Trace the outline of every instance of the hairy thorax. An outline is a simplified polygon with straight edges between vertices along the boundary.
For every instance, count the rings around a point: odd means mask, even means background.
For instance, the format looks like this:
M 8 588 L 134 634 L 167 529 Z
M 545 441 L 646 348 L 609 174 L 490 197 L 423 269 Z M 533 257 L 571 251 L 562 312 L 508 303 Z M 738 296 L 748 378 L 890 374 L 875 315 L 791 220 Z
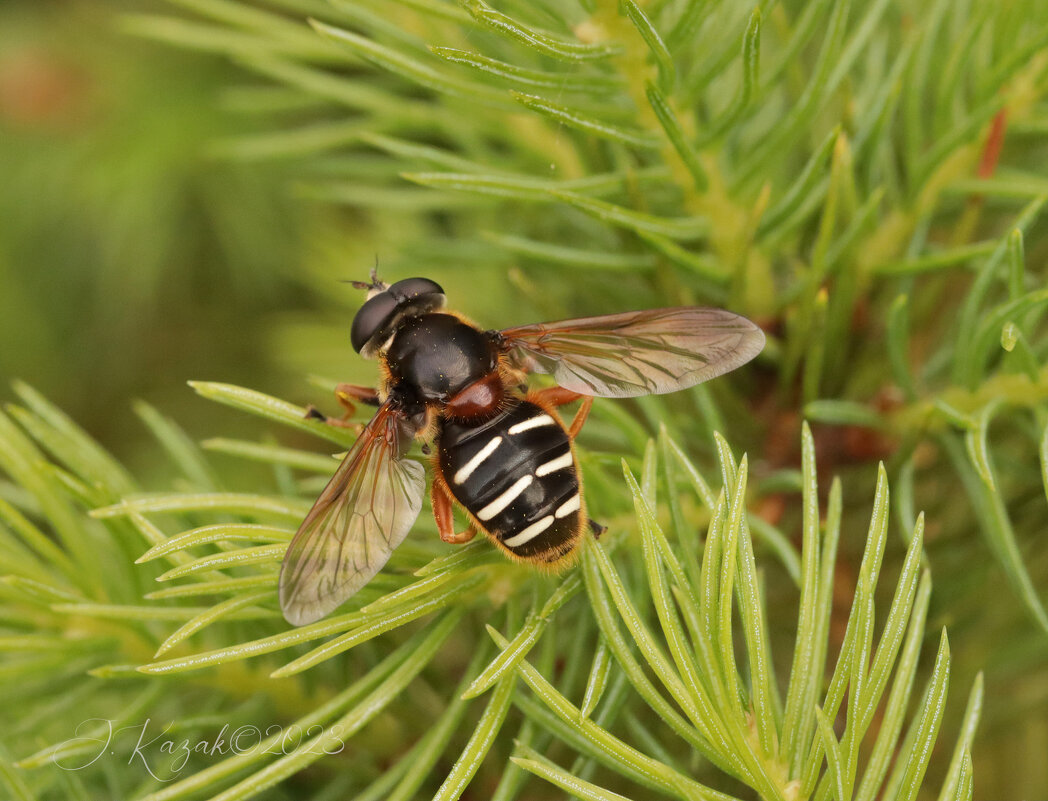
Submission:
M 445 403 L 472 384 L 490 375 L 498 367 L 498 351 L 491 336 L 449 314 L 434 313 L 412 318 L 404 323 L 397 331 L 387 351 L 391 385 L 399 391 L 425 403 L 438 402 Z

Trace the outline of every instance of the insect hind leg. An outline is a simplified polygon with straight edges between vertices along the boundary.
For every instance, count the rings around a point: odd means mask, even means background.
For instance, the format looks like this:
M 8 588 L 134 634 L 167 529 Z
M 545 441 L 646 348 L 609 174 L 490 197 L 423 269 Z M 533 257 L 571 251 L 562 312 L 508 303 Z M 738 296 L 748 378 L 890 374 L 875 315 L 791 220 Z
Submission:
M 607 530 L 607 526 L 598 523 L 592 519 L 588 519 L 588 524 L 593 534 L 595 539 L 599 539 Z
M 582 403 L 573 420 L 568 430 L 569 435 L 572 439 L 578 435 L 590 412 L 593 402 L 593 397 L 576 392 L 559 386 L 555 386 L 538 391 L 535 396 L 540 403 L 548 403 L 557 407 L 580 400 Z
M 465 532 L 456 533 L 454 529 L 453 508 L 453 500 L 447 489 L 439 478 L 435 478 L 432 484 L 431 495 L 431 502 L 434 516 L 441 540 L 450 544 L 463 544 L 472 540 L 476 534 L 476 528 L 471 524 Z

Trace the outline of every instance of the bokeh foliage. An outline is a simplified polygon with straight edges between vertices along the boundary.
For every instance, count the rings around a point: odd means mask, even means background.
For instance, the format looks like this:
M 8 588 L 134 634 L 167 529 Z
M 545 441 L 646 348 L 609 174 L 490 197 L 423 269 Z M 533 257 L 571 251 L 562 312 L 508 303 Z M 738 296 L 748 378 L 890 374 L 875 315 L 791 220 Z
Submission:
M 339 380 L 370 380 L 346 354 L 347 296 L 333 279 L 360 276 L 378 252 L 385 276 L 430 275 L 445 285 L 454 304 L 487 326 L 675 303 L 722 304 L 758 320 L 771 336 L 764 356 L 738 375 L 668 398 L 599 403 L 582 439 L 589 505 L 616 533 L 558 585 L 502 563 L 482 544 L 445 558 L 428 520 L 345 614 L 289 634 L 275 613 L 273 583 L 283 545 L 332 462 L 299 450 L 303 428 L 347 444 L 340 434 L 299 418 L 300 408 L 224 384 L 198 384 L 198 392 L 299 428 L 279 445 L 239 416 L 219 418 L 236 436 L 209 441 L 207 458 L 169 418 L 147 405 L 135 409 L 181 470 L 179 492 L 138 496 L 150 484 L 130 475 L 26 385 L 4 423 L 3 526 L 7 580 L 5 682 L 24 687 L 10 758 L 42 765 L 90 707 L 106 718 L 173 720 L 200 738 L 218 721 L 364 725 L 367 747 L 324 759 L 198 760 L 165 791 L 140 770 L 2 772 L 17 791 L 87 795 L 107 781 L 123 795 L 328 793 L 330 797 L 455 797 L 478 771 L 471 791 L 504 799 L 548 790 L 531 773 L 587 799 L 608 791 L 707 798 L 694 781 L 740 797 L 874 797 L 879 769 L 889 796 L 912 797 L 928 763 L 909 758 L 938 728 L 948 672 L 952 699 L 923 797 L 968 797 L 972 755 L 982 795 L 1032 797 L 1045 792 L 1048 557 L 1038 546 L 1048 492 L 1048 383 L 1043 222 L 1048 26 L 1036 0 L 1003 4 L 893 0 L 740 3 L 729 0 L 449 3 L 438 0 L 177 0 L 178 10 L 120 16 L 120 31 L 176 45 L 171 51 L 136 42 L 122 113 L 71 142 L 40 180 L 40 135 L 24 133 L 2 152 L 15 177 L 0 250 L 11 331 L 30 344 L 4 355 L 23 375 L 50 352 L 73 364 L 39 383 L 72 409 L 117 341 L 131 340 L 125 382 L 157 341 L 137 336 L 172 299 L 201 327 L 199 342 L 258 342 L 219 377 L 308 400 Z M 227 281 L 181 269 L 218 240 Z M 72 285 L 55 307 L 35 262 L 65 267 Z M 69 345 L 82 319 L 97 336 L 87 362 Z M 56 207 L 89 232 L 90 250 L 66 231 Z M 53 22 L 77 43 L 74 3 Z M 70 697 L 45 703 L 45 685 L 68 680 Z M 898 535 L 885 541 L 887 478 Z M 924 635 L 948 622 L 955 651 Z M 288 372 L 322 374 L 311 391 L 288 380 Z M 878 493 L 869 540 L 862 538 L 873 484 Z M 243 658 L 293 647 L 292 661 Z M 878 583 L 879 547 L 897 582 Z M 916 581 L 921 546 L 935 583 Z M 660 457 L 639 458 L 661 425 Z M 702 477 L 721 468 L 722 501 Z M 923 645 L 927 684 L 911 680 Z M 890 693 L 887 674 L 910 620 Z M 877 639 L 874 608 L 893 609 Z M 313 763 L 286 788 L 266 788 Z M 186 583 L 154 590 L 156 576 Z M 76 386 L 62 380 L 84 361 Z

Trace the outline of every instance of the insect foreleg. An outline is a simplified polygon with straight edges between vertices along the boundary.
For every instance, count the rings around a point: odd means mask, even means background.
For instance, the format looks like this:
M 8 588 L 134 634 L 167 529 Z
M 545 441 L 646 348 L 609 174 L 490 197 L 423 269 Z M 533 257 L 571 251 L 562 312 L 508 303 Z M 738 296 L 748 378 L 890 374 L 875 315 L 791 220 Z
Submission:
M 380 401 L 377 389 L 351 384 L 341 383 L 336 386 L 335 392 L 336 398 L 346 411 L 346 419 L 355 412 L 355 402 L 376 407 L 380 406 Z
M 345 411 L 341 418 L 333 418 L 324 414 L 311 404 L 307 408 L 305 417 L 313 419 L 318 419 L 331 425 L 359 430 L 363 428 L 362 424 L 349 422 L 349 418 L 355 413 L 356 409 L 354 401 L 377 407 L 380 403 L 377 390 L 366 387 L 348 384 L 337 384 L 335 392 L 336 398 Z

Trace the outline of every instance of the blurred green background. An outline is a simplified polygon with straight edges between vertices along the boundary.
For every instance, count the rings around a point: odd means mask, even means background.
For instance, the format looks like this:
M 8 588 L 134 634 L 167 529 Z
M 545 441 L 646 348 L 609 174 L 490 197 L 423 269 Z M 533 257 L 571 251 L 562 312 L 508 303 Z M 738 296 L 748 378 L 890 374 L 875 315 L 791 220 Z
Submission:
M 347 332 L 361 295 L 342 280 L 365 277 L 377 258 L 385 276 L 404 277 L 429 267 L 397 252 L 413 221 L 393 208 L 385 216 L 302 198 L 292 184 L 302 173 L 279 162 L 244 165 L 212 156 L 215 142 L 260 128 L 259 113 L 243 109 L 249 89 L 243 72 L 224 58 L 162 46 L 125 33 L 120 23 L 122 13 L 171 10 L 162 2 L 43 2 L 8 0 L 0 8 L 0 252 L 0 376 L 25 380 L 65 408 L 91 433 L 136 468 L 148 470 L 152 459 L 140 448 L 146 432 L 130 412 L 132 398 L 146 399 L 200 436 L 243 422 L 195 396 L 187 380 L 220 380 L 252 386 L 303 403 L 327 404 L 329 396 L 306 383 L 305 376 L 317 374 L 348 381 L 372 382 L 376 371 L 353 354 Z M 441 270 L 440 280 L 459 307 L 495 320 L 508 309 L 509 290 L 503 277 L 479 266 Z
M 129 412 L 129 399 L 141 396 L 170 411 L 199 432 L 207 429 L 193 420 L 212 411 L 196 401 L 184 382 L 191 376 L 235 375 L 244 382 L 262 376 L 277 383 L 287 379 L 268 352 L 276 314 L 292 315 L 317 303 L 297 274 L 308 211 L 290 199 L 280 171 L 238 168 L 206 158 L 207 144 L 244 124 L 222 108 L 219 90 L 235 73 L 222 62 L 145 43 L 118 30 L 117 15 L 143 3 L 5 2 L 0 10 L 0 116 L 3 133 L 0 163 L 5 188 L 0 199 L 0 373 L 21 378 L 60 402 L 91 432 L 122 455 L 134 457 L 142 431 Z
M 349 322 L 362 296 L 342 280 L 365 277 L 377 257 L 383 276 L 431 275 L 445 287 L 452 305 L 490 327 L 693 299 L 710 302 L 703 279 L 650 269 L 653 255 L 623 246 L 645 269 L 575 271 L 502 250 L 497 259 L 463 232 L 514 230 L 516 221 L 487 200 L 436 190 L 321 198 L 303 186 L 312 168 L 329 178 L 343 170 L 349 184 L 370 174 L 380 186 L 396 172 L 380 158 L 231 158 L 229 142 L 263 142 L 275 119 L 313 119 L 318 108 L 254 78 L 224 56 L 169 47 L 128 34 L 125 13 L 172 12 L 165 2 L 3 0 L 0 14 L 0 379 L 22 379 L 55 401 L 130 467 L 146 488 L 164 486 L 170 472 L 132 410 L 132 399 L 146 399 L 197 437 L 257 435 L 258 423 L 200 399 L 185 385 L 188 380 L 213 380 L 249 386 L 291 401 L 333 409 L 324 381 L 372 382 L 375 367 L 358 359 L 349 347 Z M 854 521 L 865 519 L 877 459 L 916 478 L 916 504 L 929 514 L 929 551 L 936 582 L 931 630 L 948 624 L 954 652 L 955 720 L 962 696 L 979 670 L 987 671 L 987 704 L 975 750 L 977 798 L 1036 798 L 1048 791 L 1048 639 L 1013 593 L 962 496 L 970 495 L 915 418 L 931 412 L 914 401 L 908 420 L 893 421 L 884 437 L 851 427 L 815 426 L 822 468 L 843 475 Z M 848 346 L 833 354 L 833 331 L 826 332 L 831 367 L 815 395 L 801 391 L 800 342 L 790 369 L 790 327 L 815 308 L 803 305 L 808 285 L 797 256 L 825 244 L 815 221 L 767 245 L 776 256 L 777 281 L 741 297 L 779 343 L 751 373 L 717 394 L 735 431 L 731 443 L 769 471 L 797 466 L 797 432 L 808 401 L 843 399 L 889 415 L 901 406 L 882 353 L 889 310 L 898 289 L 844 288 L 858 297 L 846 318 Z M 1033 182 L 1014 196 L 1002 191 L 974 213 L 962 189 L 921 218 L 913 249 L 885 250 L 901 263 L 924 254 L 1005 235 L 1023 201 L 1045 192 L 1044 46 L 1031 56 L 1029 116 L 1012 131 L 1001 161 Z M 1043 599 L 1048 553 L 1044 546 L 1045 497 L 1036 475 L 1035 424 L 1025 419 L 1004 424 L 998 466 L 1027 569 Z M 973 282 L 971 272 L 925 275 L 915 269 L 920 284 L 909 284 L 912 337 L 905 352 L 927 368 L 928 386 L 940 387 L 949 352 L 936 357 Z M 1043 222 L 1032 222 L 1025 236 L 1026 289 L 1044 288 L 1046 245 Z M 920 207 L 920 186 L 908 194 L 887 180 L 889 203 L 880 222 L 889 234 L 894 221 Z M 527 232 L 554 241 L 570 227 L 547 219 Z M 841 576 L 847 579 L 863 543 L 843 543 Z M 560 163 L 571 163 L 570 144 L 553 135 L 550 141 Z M 848 125 L 865 107 L 850 95 L 840 118 Z M 779 521 L 781 494 L 768 493 L 766 514 Z M 968 17 L 989 16 L 991 4 L 965 3 Z M 987 125 L 972 130 L 972 148 L 982 150 Z M 788 510 L 781 525 L 793 537 L 796 514 Z M 784 168 L 798 174 L 804 161 L 794 153 Z M 784 70 L 783 82 L 803 87 L 800 74 Z M 1044 342 L 1031 338 L 1030 353 L 1043 358 Z M 220 463 L 236 487 L 236 462 Z M 726 160 L 745 165 L 745 153 L 728 151 Z M 903 546 L 893 538 L 888 560 L 899 558 Z M 914 18 L 902 12 L 894 21 L 902 31 Z M 804 141 L 812 151 L 828 126 Z M 789 106 L 770 106 L 767 115 L 787 115 Z M 608 250 L 617 254 L 618 239 L 604 237 Z M 439 145 L 451 139 L 445 130 L 432 138 Z M 848 211 L 862 223 L 858 199 Z M 537 145 L 530 167 L 546 156 Z

